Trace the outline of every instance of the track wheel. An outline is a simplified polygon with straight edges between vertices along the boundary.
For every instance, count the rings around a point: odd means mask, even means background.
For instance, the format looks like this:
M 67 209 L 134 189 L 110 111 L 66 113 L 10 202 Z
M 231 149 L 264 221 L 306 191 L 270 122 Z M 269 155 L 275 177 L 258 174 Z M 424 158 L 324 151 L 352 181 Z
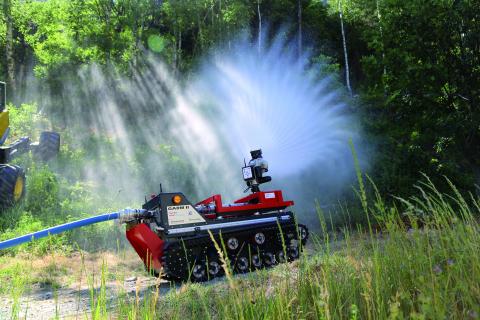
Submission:
M 256 233 L 254 237 L 255 241 L 256 244 L 261 245 L 265 242 L 266 237 L 265 237 L 264 233 L 260 232 L 259 232 L 257 233 Z
M 46 132 L 41 132 L 38 145 L 36 152 L 37 156 L 43 161 L 47 161 L 57 156 L 59 152 L 60 146 L 60 137 L 59 133 L 55 132 L 45 131 Z
M 276 264 L 277 264 L 277 262 L 274 254 L 270 252 L 266 252 L 263 257 L 264 263 L 267 267 L 270 267 Z
M 228 249 L 232 250 L 232 251 L 236 250 L 239 246 L 239 242 L 237 238 L 233 237 L 232 237 L 227 240 L 227 245 Z
M 301 240 L 303 245 L 305 245 L 309 234 L 308 229 L 305 225 L 299 224 L 298 227 L 298 236 L 300 240 Z
M 293 261 L 299 258 L 300 253 L 299 249 L 298 244 L 294 243 L 296 244 L 291 244 L 289 248 L 287 250 L 288 259 L 289 261 Z
M 245 273 L 249 271 L 249 262 L 248 258 L 244 256 L 239 256 L 235 264 L 235 270 L 239 273 Z
M 257 269 L 260 269 L 262 266 L 262 262 L 260 256 L 258 254 L 254 254 L 254 256 L 253 254 L 251 258 L 252 260 L 252 266 Z
M 207 271 L 204 263 L 200 262 L 201 263 L 196 263 L 193 267 L 191 277 L 192 280 L 196 282 L 203 282 L 207 280 Z
M 208 262 L 208 275 L 209 279 L 213 279 L 213 278 L 221 276 L 223 270 L 221 265 L 217 260 L 213 260 Z
M 25 174 L 22 168 L 18 166 L 14 165 L 0 165 L 0 207 L 5 208 L 15 205 L 21 201 L 25 194 L 25 186 L 26 182 L 25 178 Z
M 276 261 L 278 261 L 278 263 L 285 263 L 286 261 L 286 259 L 285 254 L 283 250 L 279 250 L 281 251 L 278 251 L 275 257 L 276 257 Z

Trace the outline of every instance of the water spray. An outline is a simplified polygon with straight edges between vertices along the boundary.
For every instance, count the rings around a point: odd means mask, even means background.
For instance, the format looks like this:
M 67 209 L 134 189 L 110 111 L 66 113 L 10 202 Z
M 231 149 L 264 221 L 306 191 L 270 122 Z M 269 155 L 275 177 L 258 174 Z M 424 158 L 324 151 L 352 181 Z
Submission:
M 69 105 L 64 118 L 76 144 L 87 153 L 90 161 L 83 163 L 82 178 L 105 190 L 130 190 L 121 196 L 126 205 L 142 197 L 146 187 L 149 193 L 154 192 L 159 181 L 199 198 L 208 196 L 211 189 L 218 190 L 230 201 L 236 197 L 235 188 L 242 182 L 235 167 L 249 151 L 261 146 L 269 158 L 280 183 L 274 182 L 276 188 L 286 190 L 297 199 L 298 211 L 305 209 L 305 203 L 313 208 L 313 199 L 318 198 L 323 204 L 326 193 L 335 196 L 348 189 L 355 180 L 354 167 L 348 143 L 349 139 L 353 141 L 362 161 L 361 133 L 347 94 L 343 95 L 341 83 L 335 83 L 335 74 L 325 71 L 329 68 L 323 64 L 312 64 L 313 59 L 307 55 L 299 57 L 295 48 L 281 34 L 259 50 L 248 37 L 239 37 L 231 41 L 232 47 L 215 48 L 186 79 L 179 79 L 159 57 L 146 57 L 140 70 L 130 70 L 128 77 L 97 66 L 85 66 L 72 78 L 79 82 L 64 82 L 62 102 L 41 100 L 40 105 Z M 113 143 L 91 145 L 92 135 L 100 142 L 106 136 Z M 38 99 L 50 99 L 42 91 Z
M 285 210 L 294 203 L 283 200 L 282 190 L 295 197 L 300 204 L 297 209 L 305 220 L 309 216 L 316 220 L 316 215 L 312 212 L 313 200 L 326 194 L 334 194 L 349 186 L 355 175 L 348 143 L 350 138 L 357 148 L 360 144 L 360 130 L 339 89 L 330 78 L 311 66 L 309 57 L 305 56 L 299 58 L 296 51 L 280 36 L 259 51 L 246 39 L 240 38 L 232 49 L 219 50 L 204 62 L 203 66 L 183 86 L 163 63 L 153 58 L 145 62 L 146 67 L 128 78 L 116 74 L 111 80 L 99 67 L 93 66 L 80 71 L 77 78 L 82 84 L 66 82 L 64 96 L 71 100 L 61 102 L 71 106 L 66 117 L 67 125 L 79 126 L 78 144 L 86 143 L 84 137 L 93 133 L 113 138 L 115 143 L 95 148 L 83 144 L 84 149 L 92 150 L 97 161 L 84 167 L 83 178 L 111 190 L 132 190 L 126 196 L 128 201 L 141 197 L 138 193 L 147 186 L 153 189 L 159 179 L 179 190 L 185 190 L 197 197 L 205 197 L 212 189 L 219 190 L 230 202 L 241 179 L 231 164 L 242 160 L 245 153 L 260 144 L 271 159 L 271 170 L 280 178 L 272 192 L 259 191 L 258 185 L 269 180 L 267 176 L 258 175 L 246 184 L 253 194 L 233 201 L 229 206 L 223 205 L 221 195 L 210 196 L 196 205 L 190 204 L 182 194 L 170 194 L 162 192 L 142 206 L 145 211 L 127 225 L 127 237 L 147 265 L 153 260 L 154 269 L 166 268 L 174 278 L 186 278 L 177 268 L 186 262 L 165 263 L 162 259 L 176 250 L 176 245 L 166 246 L 174 235 L 193 236 L 210 228 L 224 230 L 248 224 L 243 217 L 259 213 L 260 219 L 254 223 L 270 223 L 276 221 L 292 221 L 294 215 Z M 10 246 L 93 223 L 123 218 L 120 211 L 74 222 L 10 240 Z M 275 246 L 262 248 L 259 260 L 262 264 L 274 264 L 275 259 L 284 259 Z M 292 260 L 302 241 L 289 225 L 282 234 L 290 235 Z M 169 163 L 162 153 L 162 143 L 173 146 L 175 158 Z M 232 261 L 237 261 L 238 253 L 235 243 L 242 243 L 243 236 L 232 236 Z M 269 226 L 267 231 L 258 231 L 253 237 L 274 236 Z M 268 168 L 266 162 L 252 173 L 264 174 Z M 183 199 L 180 203 L 171 202 L 175 195 Z M 264 207 L 272 216 L 262 217 Z M 222 224 L 230 218 L 239 218 L 229 224 Z M 204 274 L 200 264 L 196 275 Z M 137 146 L 142 146 L 142 152 L 137 153 Z M 259 242 L 251 246 L 262 247 Z

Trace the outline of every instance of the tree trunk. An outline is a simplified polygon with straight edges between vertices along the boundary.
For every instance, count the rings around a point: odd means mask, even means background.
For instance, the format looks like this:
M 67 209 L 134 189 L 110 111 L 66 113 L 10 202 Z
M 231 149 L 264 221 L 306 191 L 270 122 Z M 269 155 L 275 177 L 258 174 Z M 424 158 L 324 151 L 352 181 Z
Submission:
M 198 38 L 197 42 L 199 43 L 200 48 L 200 52 L 204 51 L 203 50 L 203 46 L 202 31 L 202 27 L 201 23 L 200 14 L 201 13 L 197 12 L 197 23 L 198 27 L 197 40 Z
M 134 48 L 133 67 L 137 69 L 138 63 L 139 45 L 140 41 L 139 28 L 137 24 L 137 21 L 134 21 L 132 27 L 132 31 L 134 35 L 134 43 L 135 49 Z
M 342 37 L 344 53 L 345 65 L 345 69 L 346 83 L 347 89 L 350 95 L 352 96 L 352 89 L 350 83 L 349 65 L 348 60 L 348 56 L 346 40 L 344 25 L 343 20 L 343 14 L 340 0 L 338 4 L 341 29 Z
M 175 49 L 173 51 L 173 62 L 174 70 L 178 69 L 177 68 L 178 54 L 178 41 L 177 30 L 175 26 L 174 28 L 174 47 Z
M 298 12 L 298 56 L 300 57 L 302 53 L 302 4 L 302 0 L 297 0 Z
M 379 25 L 379 29 L 381 41 L 382 58 L 383 70 L 384 79 L 382 79 L 382 83 L 384 88 L 384 92 L 386 95 L 385 77 L 386 79 L 387 72 L 385 58 L 385 53 L 383 32 L 381 15 L 379 3 L 379 0 L 376 0 L 377 16 Z
M 182 51 L 182 33 L 180 28 L 179 27 L 178 38 L 178 45 L 177 62 L 177 71 L 180 67 Z
M 259 53 L 261 50 L 262 38 L 262 18 L 260 8 L 260 0 L 257 0 L 257 4 L 258 22 L 258 49 Z
M 3 6 L 4 14 L 6 22 L 6 44 L 5 48 L 6 54 L 7 72 L 8 82 L 10 86 L 11 91 L 15 92 L 16 87 L 15 78 L 15 63 L 13 55 L 13 21 L 11 11 L 11 0 L 4 0 Z
M 107 41 L 106 60 L 106 64 L 110 69 L 111 65 L 111 60 L 112 42 L 110 26 L 110 12 L 107 12 L 106 15 L 106 32 Z

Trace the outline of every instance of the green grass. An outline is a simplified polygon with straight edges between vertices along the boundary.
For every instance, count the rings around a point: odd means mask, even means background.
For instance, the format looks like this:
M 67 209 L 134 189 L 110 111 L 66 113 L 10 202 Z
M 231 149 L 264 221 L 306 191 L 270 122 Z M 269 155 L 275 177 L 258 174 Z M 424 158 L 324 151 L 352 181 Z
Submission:
M 111 293 L 106 285 L 107 280 L 124 277 L 108 270 L 115 267 L 104 264 L 99 272 L 89 275 L 91 310 L 86 316 L 92 319 L 156 319 L 160 318 L 175 319 L 361 319 L 477 319 L 480 313 L 480 240 L 478 220 L 479 212 L 478 199 L 472 198 L 467 201 L 453 187 L 452 195 L 440 194 L 428 180 L 419 189 L 420 196 L 409 199 L 400 199 L 396 205 L 386 205 L 379 196 L 365 207 L 376 227 L 353 230 L 345 229 L 335 240 L 326 231 L 323 238 L 311 239 L 316 244 L 298 261 L 239 277 L 227 275 L 226 279 L 220 282 L 203 284 L 185 284 L 179 288 L 174 287 L 167 293 L 161 293 L 159 287 L 151 287 L 141 297 L 138 292 L 134 295 L 119 292 L 113 302 L 107 298 Z M 17 302 L 23 291 L 21 277 L 13 277 L 12 300 Z M 325 226 L 323 213 L 319 211 L 319 216 Z

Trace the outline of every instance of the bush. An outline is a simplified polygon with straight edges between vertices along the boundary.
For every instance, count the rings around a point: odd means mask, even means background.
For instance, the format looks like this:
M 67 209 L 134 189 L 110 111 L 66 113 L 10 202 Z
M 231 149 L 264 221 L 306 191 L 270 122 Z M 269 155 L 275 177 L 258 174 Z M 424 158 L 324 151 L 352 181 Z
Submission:
M 32 140 L 38 137 L 40 131 L 45 130 L 50 127 L 49 121 L 38 110 L 37 105 L 33 103 L 34 104 L 22 104 L 19 108 L 11 104 L 8 106 L 10 126 L 11 131 L 10 134 L 10 138 L 13 140 L 20 137 L 27 136 L 31 138 Z
M 66 234 L 39 240 L 8 249 L 7 252 L 12 253 L 16 253 L 22 251 L 27 251 L 34 254 L 44 254 L 51 250 L 59 250 L 64 251 L 68 249 L 67 242 L 67 237 Z M 14 228 L 9 228 L 0 233 L 0 240 L 5 240 L 21 236 L 44 229 L 46 226 L 40 219 L 27 212 L 23 212 L 18 218 L 15 224 Z M 5 254 L 5 251 L 1 252 Z
M 33 213 L 37 216 L 42 216 L 47 221 L 55 222 L 55 218 L 60 213 L 59 184 L 56 175 L 46 167 L 44 166 L 39 168 L 30 168 L 28 176 L 27 193 L 27 197 L 25 206 L 25 210 Z

